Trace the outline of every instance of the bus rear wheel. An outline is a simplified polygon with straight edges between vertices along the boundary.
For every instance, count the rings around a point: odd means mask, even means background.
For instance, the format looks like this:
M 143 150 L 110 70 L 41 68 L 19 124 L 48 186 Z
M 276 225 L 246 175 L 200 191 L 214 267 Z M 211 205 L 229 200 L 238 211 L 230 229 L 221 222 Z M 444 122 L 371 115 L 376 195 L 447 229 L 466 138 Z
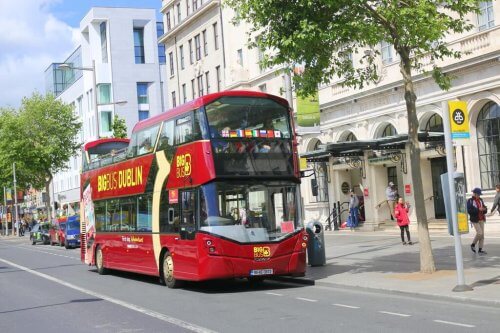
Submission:
M 104 260 L 103 253 L 101 248 L 100 245 L 97 249 L 96 253 L 96 257 L 95 259 L 97 271 L 100 275 L 102 275 L 106 274 L 107 271 L 103 264 Z
M 169 288 L 177 288 L 181 286 L 181 281 L 174 278 L 174 265 L 172 256 L 171 256 L 170 252 L 166 252 L 163 257 L 162 268 L 161 277 L 164 284 Z

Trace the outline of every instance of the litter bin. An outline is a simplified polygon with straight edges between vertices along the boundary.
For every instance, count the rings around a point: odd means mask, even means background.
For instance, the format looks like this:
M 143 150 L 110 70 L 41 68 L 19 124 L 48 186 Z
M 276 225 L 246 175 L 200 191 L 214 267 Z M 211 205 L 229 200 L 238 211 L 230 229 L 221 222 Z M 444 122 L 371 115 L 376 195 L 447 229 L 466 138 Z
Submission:
M 309 265 L 314 266 L 322 266 L 326 264 L 326 259 L 324 241 L 324 229 L 321 223 L 314 221 L 307 224 L 306 230 L 309 236 L 309 239 L 307 247 L 308 261 Z

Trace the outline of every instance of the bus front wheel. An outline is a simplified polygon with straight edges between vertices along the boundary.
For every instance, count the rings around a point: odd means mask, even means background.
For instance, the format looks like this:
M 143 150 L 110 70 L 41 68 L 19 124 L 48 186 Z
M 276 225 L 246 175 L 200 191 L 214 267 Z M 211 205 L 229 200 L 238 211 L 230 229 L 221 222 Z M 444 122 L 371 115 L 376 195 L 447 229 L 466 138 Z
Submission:
M 181 286 L 181 281 L 178 280 L 174 278 L 174 266 L 173 259 L 170 253 L 171 252 L 166 252 L 163 257 L 161 277 L 164 284 L 169 288 L 177 288 Z
M 104 260 L 103 253 L 101 248 L 100 245 L 97 249 L 96 253 L 96 257 L 95 259 L 97 271 L 100 275 L 102 275 L 106 274 L 106 270 L 107 271 L 103 264 Z

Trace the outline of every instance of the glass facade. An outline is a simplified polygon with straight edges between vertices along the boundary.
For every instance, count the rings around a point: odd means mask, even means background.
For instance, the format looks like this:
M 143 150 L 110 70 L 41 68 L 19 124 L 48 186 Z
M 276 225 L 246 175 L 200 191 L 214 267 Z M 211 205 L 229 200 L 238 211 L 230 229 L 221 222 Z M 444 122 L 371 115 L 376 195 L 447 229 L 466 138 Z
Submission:
M 148 98 L 148 83 L 137 83 L 137 91 L 138 103 L 141 104 L 147 104 L 149 103 Z
M 107 41 L 107 35 L 106 26 L 106 22 L 102 22 L 100 25 L 100 30 L 101 46 L 101 50 L 102 62 L 104 63 L 108 63 Z
M 488 102 L 481 110 L 479 114 L 476 126 L 477 128 L 477 137 L 481 183 L 482 189 L 493 189 L 496 184 L 500 183 L 500 106 L 493 102 Z
M 144 39 L 144 29 L 142 28 L 134 28 L 133 31 L 134 41 L 135 59 L 135 63 L 137 64 L 141 64 L 145 63 Z
M 111 84 L 107 83 L 108 84 L 100 84 L 97 86 L 98 90 L 98 104 L 107 104 L 111 103 Z
M 82 71 L 77 69 L 60 69 L 59 67 L 62 63 L 53 63 L 46 69 L 45 74 L 45 88 L 47 93 L 49 92 L 53 93 L 56 97 L 58 96 L 76 81 L 82 77 Z M 63 63 L 67 64 L 73 67 L 82 67 L 81 49 L 79 46 Z
M 162 64 L 166 64 L 166 58 L 165 45 L 163 44 L 158 44 L 158 51 L 159 63 Z M 157 22 L 156 25 L 157 37 L 160 38 L 164 33 L 164 26 L 163 22 Z

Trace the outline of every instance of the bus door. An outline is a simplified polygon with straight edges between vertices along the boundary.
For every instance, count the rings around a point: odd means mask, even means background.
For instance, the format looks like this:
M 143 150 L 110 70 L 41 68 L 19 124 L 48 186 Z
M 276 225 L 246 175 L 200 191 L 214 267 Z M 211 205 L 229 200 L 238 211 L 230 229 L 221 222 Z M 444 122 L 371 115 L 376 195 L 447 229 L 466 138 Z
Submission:
M 197 245 L 195 239 L 196 232 L 197 196 L 197 190 L 188 190 L 180 192 L 180 207 L 179 226 L 179 236 L 175 238 L 175 245 L 174 268 L 176 272 L 181 273 L 186 276 L 196 276 L 198 272 L 198 266 Z

